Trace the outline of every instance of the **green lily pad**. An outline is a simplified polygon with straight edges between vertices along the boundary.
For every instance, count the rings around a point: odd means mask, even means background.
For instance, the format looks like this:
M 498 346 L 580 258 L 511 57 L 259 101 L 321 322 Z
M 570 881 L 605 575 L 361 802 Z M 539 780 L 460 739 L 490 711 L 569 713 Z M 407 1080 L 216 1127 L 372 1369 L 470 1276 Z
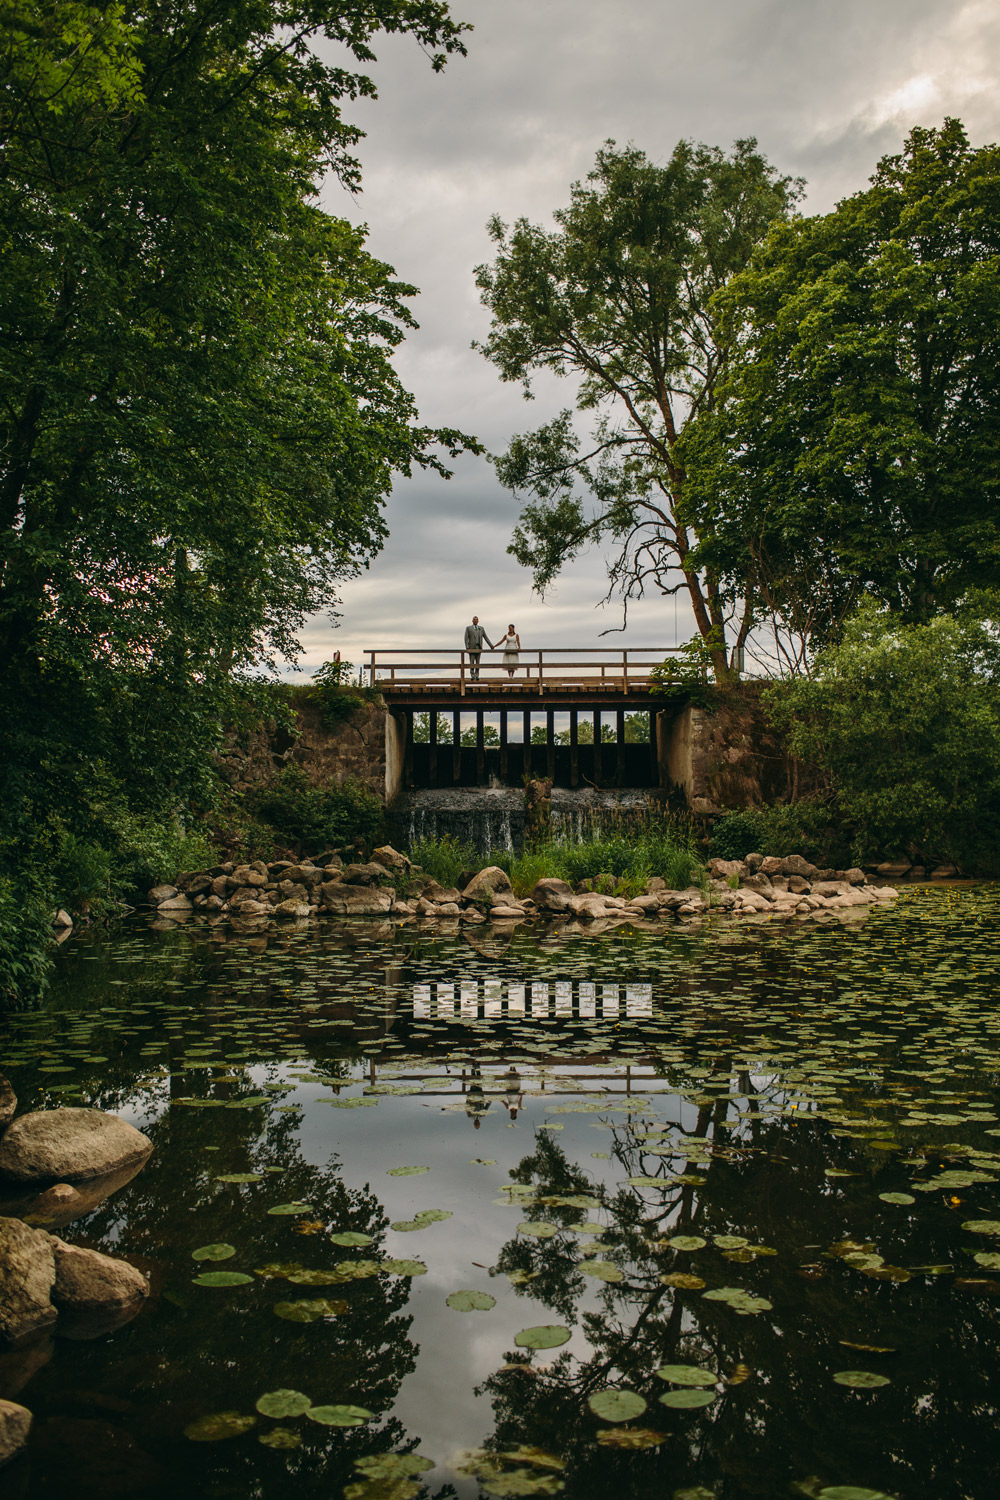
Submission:
M 518 1232 L 535 1238 L 546 1239 L 553 1237 L 559 1232 L 559 1226 L 546 1221 L 528 1221 L 518 1224 Z
M 748 1246 L 749 1242 L 746 1237 L 735 1235 L 715 1235 L 712 1242 L 719 1248 L 723 1250 L 739 1250 Z
M 388 1169 L 387 1174 L 396 1177 L 421 1175 L 427 1173 L 430 1169 L 428 1166 L 416 1165 L 414 1166 L 405 1166 Z
M 608 1422 L 625 1422 L 641 1415 L 647 1408 L 647 1403 L 644 1397 L 630 1390 L 609 1388 L 592 1393 L 588 1398 L 588 1406 L 595 1415 Z
M 278 1389 L 259 1396 L 255 1404 L 256 1410 L 263 1415 L 276 1418 L 295 1417 L 305 1414 L 312 1404 L 310 1398 L 301 1392 L 290 1389 Z
M 191 1257 L 197 1260 L 222 1261 L 232 1257 L 236 1253 L 235 1246 L 220 1242 L 199 1247 L 191 1252 Z
M 240 1272 L 230 1271 L 216 1271 L 203 1273 L 192 1279 L 194 1285 L 214 1287 L 226 1287 L 246 1284 L 252 1282 L 252 1276 Z
M 1000 1252 L 976 1252 L 973 1257 L 976 1262 L 985 1268 L 995 1270 L 1000 1268 Z
M 620 1268 L 611 1261 L 603 1260 L 587 1260 L 578 1263 L 576 1269 L 582 1274 L 609 1283 L 617 1283 L 624 1280 L 624 1275 Z
M 356 1460 L 353 1466 L 369 1480 L 392 1480 L 405 1479 L 430 1470 L 435 1466 L 433 1461 L 420 1454 L 412 1453 L 389 1453 L 368 1455 Z
M 522 1330 L 515 1335 L 515 1344 L 519 1347 L 538 1350 L 558 1347 L 568 1342 L 571 1336 L 570 1331 L 561 1325 L 537 1325 Z
M 853 1389 L 872 1389 L 882 1387 L 891 1383 L 888 1377 L 873 1372 L 856 1370 L 835 1372 L 832 1378 L 837 1383 Z
M 354 1231 L 345 1231 L 329 1235 L 328 1238 L 331 1243 L 345 1247 L 365 1247 L 373 1243 L 372 1237 L 363 1233 Z
M 692 1409 L 708 1406 L 716 1400 L 716 1391 L 683 1388 L 681 1389 L 668 1391 L 659 1397 L 660 1402 L 666 1406 L 677 1409 Z
M 418 1276 L 427 1273 L 427 1265 L 421 1261 L 413 1259 L 387 1259 L 381 1262 L 381 1269 L 391 1274 L 401 1276 Z
M 856 1486 L 839 1486 L 825 1487 L 818 1492 L 817 1500 L 893 1500 L 893 1498 L 884 1492 Z
M 339 1427 L 357 1427 L 374 1418 L 374 1413 L 358 1406 L 342 1404 L 338 1405 L 311 1406 L 305 1414 L 309 1419 L 321 1425 Z
M 961 1227 L 967 1232 L 991 1235 L 1000 1235 L 1000 1220 L 970 1220 L 964 1222 Z
M 279 1302 L 273 1308 L 275 1315 L 287 1321 L 302 1323 L 312 1323 L 322 1318 L 341 1314 L 347 1311 L 350 1304 L 342 1300 L 320 1299 L 299 1299 Z
M 293 1450 L 301 1446 L 302 1439 L 300 1434 L 290 1429 L 278 1427 L 267 1432 L 258 1434 L 258 1442 L 263 1445 L 276 1450 Z
M 643 1428 L 610 1427 L 597 1431 L 597 1441 L 603 1446 L 628 1451 L 641 1451 L 656 1447 L 668 1440 L 668 1434 L 651 1429 Z
M 284 1279 L 292 1284 L 306 1286 L 317 1286 L 342 1284 L 352 1278 L 336 1269 L 313 1269 L 299 1268 L 286 1272 Z
M 311 1205 L 299 1202 L 292 1202 L 279 1205 L 269 1208 L 266 1212 L 271 1216 L 292 1216 L 314 1211 Z
M 447 1296 L 446 1301 L 449 1307 L 460 1312 L 485 1311 L 492 1309 L 496 1304 L 496 1299 L 491 1295 L 481 1291 L 471 1290 L 461 1290 Z
M 659 1367 L 654 1372 L 657 1377 L 673 1384 L 694 1387 L 705 1387 L 714 1386 L 719 1378 L 712 1373 L 694 1365 L 682 1364 L 672 1364 Z
M 264 1180 L 263 1174 L 248 1172 L 246 1173 L 229 1173 L 216 1175 L 214 1181 L 232 1184 L 250 1184 L 257 1183 Z
M 883 1192 L 878 1195 L 881 1201 L 895 1205 L 911 1205 L 917 1201 L 913 1195 L 903 1192 Z
M 682 1251 L 697 1251 L 707 1246 L 707 1240 L 699 1236 L 691 1236 L 680 1235 L 669 1238 L 666 1242 L 671 1248 Z
M 194 1442 L 213 1442 L 240 1435 L 252 1428 L 256 1423 L 256 1417 L 235 1411 L 226 1411 L 205 1415 L 189 1423 L 184 1429 L 185 1436 Z

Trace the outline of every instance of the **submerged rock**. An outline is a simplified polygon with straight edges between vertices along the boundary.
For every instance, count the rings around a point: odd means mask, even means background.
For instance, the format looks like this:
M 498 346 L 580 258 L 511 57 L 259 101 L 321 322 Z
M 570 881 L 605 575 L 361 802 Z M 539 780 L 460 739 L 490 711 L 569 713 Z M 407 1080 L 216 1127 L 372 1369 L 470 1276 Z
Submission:
M 51 1236 L 56 1275 L 51 1298 L 59 1313 L 58 1333 L 70 1337 L 93 1337 L 111 1331 L 129 1321 L 134 1317 L 149 1294 L 149 1285 L 144 1275 L 126 1261 L 115 1259 L 93 1250 L 67 1244 Z
M 20 1184 L 52 1182 L 72 1184 L 115 1173 L 143 1163 L 153 1149 L 150 1140 L 118 1116 L 87 1108 L 60 1108 L 23 1115 L 11 1124 L 0 1140 L 0 1182 Z

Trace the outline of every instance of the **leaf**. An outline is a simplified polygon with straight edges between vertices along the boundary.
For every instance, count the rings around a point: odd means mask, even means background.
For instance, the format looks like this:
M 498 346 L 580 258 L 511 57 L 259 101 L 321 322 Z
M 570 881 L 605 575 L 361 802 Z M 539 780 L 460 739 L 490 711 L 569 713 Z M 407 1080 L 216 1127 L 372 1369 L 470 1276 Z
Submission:
M 653 1372 L 657 1377 L 673 1384 L 695 1387 L 715 1386 L 719 1377 L 697 1366 L 688 1364 L 671 1364 L 659 1367 Z
M 603 1420 L 616 1423 L 628 1421 L 641 1415 L 647 1408 L 647 1403 L 644 1397 L 630 1390 L 610 1388 L 594 1392 L 588 1398 L 588 1406 L 592 1412 Z
M 988 1269 L 1000 1269 L 1000 1252 L 975 1252 L 972 1258 L 980 1265 Z
M 358 1406 L 346 1404 L 340 1405 L 311 1406 L 305 1414 L 309 1419 L 321 1425 L 339 1427 L 357 1427 L 374 1418 L 374 1413 Z
M 546 1221 L 529 1221 L 518 1224 L 518 1232 L 535 1238 L 544 1239 L 554 1237 L 559 1231 L 560 1226 Z
M 609 1283 L 617 1283 L 624 1280 L 624 1275 L 620 1268 L 612 1262 L 605 1260 L 580 1261 L 575 1269 L 582 1274 Z
M 431 1169 L 427 1166 L 418 1165 L 414 1166 L 405 1166 L 388 1169 L 387 1174 L 396 1177 L 422 1175 Z
M 705 1287 L 706 1283 L 703 1278 L 687 1273 L 676 1272 L 661 1275 L 660 1280 L 663 1284 L 681 1289 L 692 1290 L 698 1290 Z
M 667 1434 L 646 1428 L 635 1428 L 613 1427 L 597 1431 L 597 1440 L 601 1445 L 626 1451 L 639 1451 L 655 1447 L 668 1440 Z
M 849 1370 L 834 1373 L 832 1378 L 837 1383 L 853 1389 L 873 1389 L 885 1386 L 891 1383 L 888 1377 L 867 1371 Z
M 356 1460 L 354 1466 L 356 1470 L 366 1476 L 369 1480 L 407 1478 L 427 1471 L 435 1467 L 433 1461 L 418 1453 L 370 1454 Z
M 421 1260 L 387 1259 L 381 1262 L 381 1270 L 400 1276 L 417 1276 L 426 1274 L 427 1266 Z
M 839 1486 L 825 1487 L 818 1492 L 817 1500 L 895 1500 L 884 1492 L 856 1486 Z
M 343 1231 L 328 1236 L 331 1243 L 346 1247 L 364 1247 L 374 1243 L 371 1236 L 355 1231 Z
M 991 1235 L 1000 1235 L 1000 1220 L 971 1220 L 963 1222 L 961 1228 L 967 1232 Z
M 669 1238 L 666 1242 L 672 1249 L 683 1251 L 697 1251 L 707 1246 L 707 1240 L 699 1236 L 690 1236 L 680 1235 Z
M 191 1252 L 191 1257 L 197 1260 L 204 1260 L 216 1262 L 225 1260 L 235 1255 L 236 1251 L 234 1246 L 220 1242 L 199 1247 Z
M 313 1211 L 311 1205 L 299 1202 L 292 1202 L 279 1205 L 272 1207 L 267 1210 L 268 1215 L 273 1216 L 291 1216 Z
M 264 1416 L 279 1418 L 300 1416 L 307 1412 L 311 1404 L 310 1398 L 299 1391 L 288 1389 L 278 1389 L 259 1396 L 255 1404 L 256 1410 Z
M 252 1276 L 240 1272 L 230 1271 L 215 1271 L 203 1273 L 192 1279 L 193 1284 L 202 1286 L 217 1287 L 226 1287 L 246 1284 L 252 1282 Z
M 348 1311 L 350 1304 L 342 1300 L 318 1299 L 300 1299 L 278 1302 L 273 1309 L 275 1315 L 287 1321 L 303 1323 L 311 1323 L 325 1317 L 338 1315 Z
M 910 1205 L 917 1202 L 913 1195 L 903 1192 L 883 1192 L 878 1195 L 881 1201 L 895 1205 Z
M 515 1335 L 515 1344 L 519 1347 L 538 1350 L 558 1347 L 568 1342 L 571 1336 L 570 1331 L 561 1325 L 537 1325 L 522 1330 Z
M 666 1392 L 659 1397 L 660 1402 L 669 1407 L 679 1409 L 693 1409 L 708 1406 L 716 1400 L 716 1392 L 707 1390 L 689 1389 L 680 1389 Z
M 292 1450 L 301 1446 L 302 1440 L 300 1434 L 290 1429 L 276 1427 L 267 1432 L 258 1434 L 258 1442 L 263 1445 L 278 1450 Z
M 184 1429 L 184 1435 L 192 1441 L 201 1442 L 212 1442 L 243 1434 L 256 1424 L 256 1417 L 235 1411 L 225 1411 L 205 1415 L 188 1424 Z
M 216 1181 L 231 1184 L 250 1184 L 257 1183 L 264 1180 L 263 1174 L 249 1172 L 247 1173 L 231 1173 L 218 1175 L 213 1179 Z
M 488 1311 L 496 1305 L 496 1299 L 491 1295 L 481 1291 L 473 1290 L 461 1290 L 447 1296 L 446 1302 L 449 1307 L 460 1312 L 481 1311 Z

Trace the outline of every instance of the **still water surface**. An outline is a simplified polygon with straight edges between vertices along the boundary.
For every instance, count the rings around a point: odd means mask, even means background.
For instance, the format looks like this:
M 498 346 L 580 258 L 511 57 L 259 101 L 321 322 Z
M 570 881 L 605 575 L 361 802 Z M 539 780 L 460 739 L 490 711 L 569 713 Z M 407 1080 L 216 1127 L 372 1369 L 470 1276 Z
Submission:
M 907 892 L 893 908 L 825 926 L 705 926 L 599 937 L 444 933 L 353 923 L 258 939 L 199 928 L 154 932 L 143 925 L 70 944 L 46 1009 L 0 1023 L 0 1055 L 25 1108 L 82 1102 L 125 1115 L 155 1142 L 150 1164 L 121 1192 L 63 1231 L 64 1238 L 128 1257 L 150 1273 L 155 1294 L 137 1320 L 108 1339 L 43 1348 L 19 1398 L 36 1413 L 34 1454 L 11 1477 L 26 1500 L 59 1496 L 402 1500 L 408 1497 L 562 1495 L 568 1500 L 728 1500 L 801 1495 L 832 1500 L 990 1500 L 1000 1492 L 1000 1117 L 1000 892 L 984 887 Z M 25 1379 L 7 1355 L 0 1382 Z

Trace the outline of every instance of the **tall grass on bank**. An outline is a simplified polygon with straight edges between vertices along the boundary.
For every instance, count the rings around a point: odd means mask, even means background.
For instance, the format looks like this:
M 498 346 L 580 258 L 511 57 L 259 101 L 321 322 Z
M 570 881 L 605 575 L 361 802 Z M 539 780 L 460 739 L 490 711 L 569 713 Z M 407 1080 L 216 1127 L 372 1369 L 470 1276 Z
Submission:
M 411 850 L 412 860 L 443 886 L 456 886 L 462 877 L 493 864 L 507 871 L 517 897 L 527 896 L 541 878 L 560 878 L 571 885 L 609 875 L 615 878 L 615 892 L 628 896 L 641 893 L 649 877 L 660 876 L 669 888 L 680 889 L 699 884 L 705 873 L 688 829 L 673 823 L 647 821 L 630 835 L 603 836 L 594 831 L 576 840 L 554 838 L 513 853 L 499 851 L 485 855 L 471 845 L 449 837 L 415 842 Z

